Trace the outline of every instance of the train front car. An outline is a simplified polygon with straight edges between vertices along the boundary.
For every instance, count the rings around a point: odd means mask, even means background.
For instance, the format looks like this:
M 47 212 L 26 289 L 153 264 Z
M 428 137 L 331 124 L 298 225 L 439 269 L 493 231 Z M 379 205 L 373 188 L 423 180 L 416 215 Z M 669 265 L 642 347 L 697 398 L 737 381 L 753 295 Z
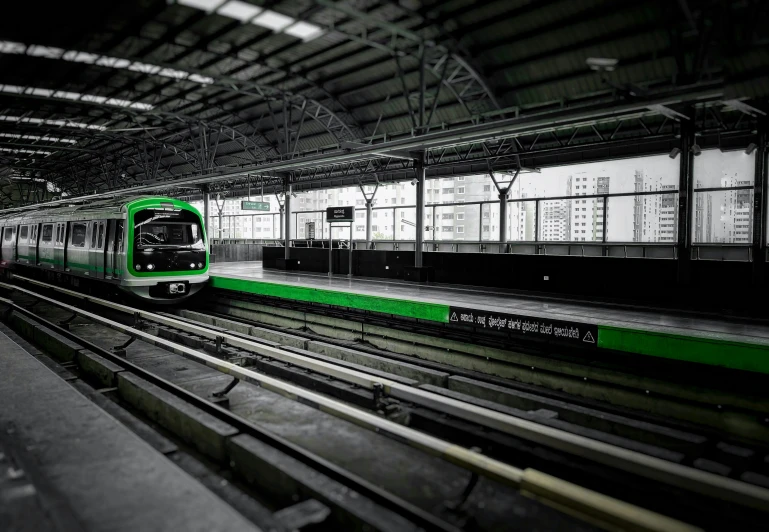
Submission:
M 143 198 L 126 204 L 127 216 L 127 237 L 125 257 L 126 269 L 120 284 L 122 288 L 137 296 L 159 302 L 172 302 L 189 296 L 200 290 L 208 280 L 209 260 L 204 226 L 199 213 L 188 204 L 177 200 L 164 198 Z

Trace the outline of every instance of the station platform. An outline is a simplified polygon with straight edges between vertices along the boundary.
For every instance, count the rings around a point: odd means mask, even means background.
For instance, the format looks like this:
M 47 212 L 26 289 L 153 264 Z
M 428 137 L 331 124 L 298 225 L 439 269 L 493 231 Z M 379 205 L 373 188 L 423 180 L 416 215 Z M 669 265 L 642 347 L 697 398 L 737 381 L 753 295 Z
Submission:
M 4 326 L 0 325 L 0 479 L 0 530 L 70 530 L 119 532 L 181 530 L 199 531 L 230 530 L 257 531 L 256 527 L 191 476 L 79 392 L 6 334 Z
M 445 324 L 449 327 L 491 334 L 507 334 L 513 337 L 544 339 L 581 348 L 618 351 L 769 374 L 769 324 L 731 320 L 709 315 L 702 316 L 650 309 L 506 293 L 502 290 L 385 280 L 356 278 L 264 269 L 260 261 L 210 264 L 211 286 L 218 289 L 378 313 Z

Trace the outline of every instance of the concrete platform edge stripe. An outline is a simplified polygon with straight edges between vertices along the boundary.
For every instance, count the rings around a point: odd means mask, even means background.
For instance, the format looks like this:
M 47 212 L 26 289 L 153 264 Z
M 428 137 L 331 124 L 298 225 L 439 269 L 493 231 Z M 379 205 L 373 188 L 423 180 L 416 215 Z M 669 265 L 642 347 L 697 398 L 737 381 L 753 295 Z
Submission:
M 685 336 L 655 331 L 646 331 L 599 325 L 598 347 L 633 353 L 742 370 L 769 374 L 769 346 L 710 338 Z
M 358 294 L 317 288 L 301 287 L 258 281 L 230 278 L 218 276 L 210 276 L 211 286 L 222 289 L 307 302 L 318 303 L 422 319 L 444 323 L 448 323 L 449 313 L 449 306 L 443 304 L 420 302 L 370 295 Z

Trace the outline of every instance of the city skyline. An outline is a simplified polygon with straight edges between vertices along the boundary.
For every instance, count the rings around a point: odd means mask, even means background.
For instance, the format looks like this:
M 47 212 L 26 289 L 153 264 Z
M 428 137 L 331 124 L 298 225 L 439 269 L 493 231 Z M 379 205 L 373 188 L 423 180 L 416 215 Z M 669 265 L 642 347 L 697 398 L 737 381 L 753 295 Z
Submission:
M 508 241 L 532 241 L 536 238 L 541 241 L 601 242 L 606 231 L 606 242 L 648 242 L 673 243 L 677 241 L 679 160 L 663 155 L 550 168 L 520 174 L 508 192 Z M 694 242 L 749 243 L 752 233 L 752 189 L 735 187 L 752 187 L 755 157 L 742 151 L 726 152 L 707 150 L 694 160 L 695 198 L 691 221 Z M 499 193 L 487 173 L 427 180 L 425 187 L 425 238 L 431 240 L 496 241 L 499 237 Z M 292 238 L 307 238 L 307 222 L 314 222 L 316 238 L 328 238 L 328 231 L 322 214 L 327 207 L 351 205 L 357 208 L 354 239 L 365 239 L 365 198 L 357 186 L 296 194 L 292 202 Z M 414 240 L 416 188 L 408 182 L 381 185 L 376 193 L 372 221 L 373 238 L 383 240 Z M 277 239 L 279 233 L 276 197 L 263 198 L 270 202 L 272 215 L 240 210 L 240 199 L 224 201 L 223 214 L 224 237 Z M 218 236 L 218 209 L 212 200 L 211 211 L 214 236 Z M 497 174 L 495 179 L 504 186 L 512 179 L 509 175 Z M 334 238 L 346 238 L 349 230 L 345 229 Z M 373 194 L 374 186 L 366 186 L 367 195 Z M 460 205 L 469 202 L 486 202 L 481 205 Z M 604 198 L 589 196 L 610 195 L 604 206 Z M 235 216 L 240 214 L 253 214 L 255 218 Z M 701 188 L 722 190 L 696 192 Z M 610 197 L 635 192 L 643 194 Z M 540 198 L 559 197 L 556 201 Z M 197 208 L 202 209 L 202 202 L 196 202 Z

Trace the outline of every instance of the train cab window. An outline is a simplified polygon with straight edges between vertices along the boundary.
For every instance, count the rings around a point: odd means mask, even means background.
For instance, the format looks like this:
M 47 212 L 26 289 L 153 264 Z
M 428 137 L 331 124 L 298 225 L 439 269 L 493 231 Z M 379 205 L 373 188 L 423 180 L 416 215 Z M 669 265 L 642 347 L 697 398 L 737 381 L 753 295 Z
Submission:
M 13 228 L 10 227 L 5 229 L 4 240 L 7 241 L 12 241 L 13 239 Z
M 71 245 L 74 247 L 85 247 L 86 239 L 87 226 L 83 223 L 72 223 L 72 228 Z
M 99 222 L 98 232 L 97 245 L 99 249 L 103 249 L 104 245 L 104 233 L 105 225 L 102 221 L 100 224 Z
M 28 238 L 29 228 L 28 226 L 21 226 L 20 230 L 19 239 L 21 240 L 25 240 Z
M 53 234 L 53 225 L 51 224 L 47 224 L 43 226 L 42 235 L 42 241 L 45 242 L 49 242 L 52 240 Z

